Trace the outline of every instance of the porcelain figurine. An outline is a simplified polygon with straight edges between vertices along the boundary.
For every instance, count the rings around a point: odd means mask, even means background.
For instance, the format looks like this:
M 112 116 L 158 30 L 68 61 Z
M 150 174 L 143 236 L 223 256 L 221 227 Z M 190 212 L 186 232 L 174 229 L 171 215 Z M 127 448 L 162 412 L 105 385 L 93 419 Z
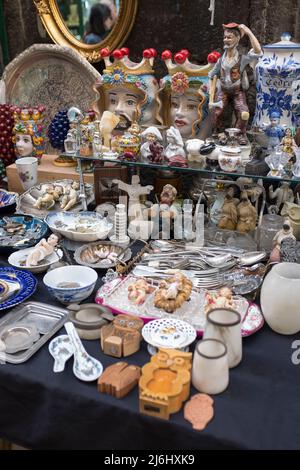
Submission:
M 202 165 L 204 165 L 206 160 L 205 156 L 200 154 L 200 150 L 203 145 L 204 145 L 204 141 L 199 139 L 190 139 L 185 142 L 187 153 L 187 155 L 188 161 L 200 163 Z
M 49 209 L 54 206 L 55 202 L 59 201 L 59 200 L 63 193 L 63 188 L 60 186 L 55 186 L 51 185 L 47 187 L 46 188 L 45 193 L 37 199 L 33 206 L 39 209 Z
M 142 158 L 146 160 L 148 159 L 150 160 L 154 159 L 153 154 L 152 156 L 153 149 L 155 152 L 155 147 L 154 149 L 152 145 L 152 150 L 150 150 L 150 145 L 153 143 L 157 143 L 162 141 L 162 136 L 159 130 L 155 126 L 151 126 L 141 133 L 141 137 L 145 138 L 146 142 L 142 145 L 140 150 L 141 152 Z
M 258 218 L 257 212 L 255 208 L 251 203 L 248 198 L 247 192 L 243 191 L 241 195 L 241 201 L 238 205 L 237 208 L 238 220 L 236 230 L 242 232 L 246 232 L 254 231 L 256 227 L 257 218 Z
M 79 183 L 78 181 L 74 181 L 71 185 L 68 185 L 64 187 L 64 193 L 61 202 L 60 206 L 64 211 L 68 211 L 69 210 L 77 204 L 78 200 L 78 191 L 80 187 Z
M 280 114 L 278 111 L 274 111 L 270 116 L 270 123 L 271 124 L 267 125 L 264 123 L 262 123 L 262 128 L 264 132 L 268 139 L 268 150 L 270 153 L 273 152 L 280 143 L 285 134 L 285 130 L 283 126 L 280 125 Z
M 184 144 L 179 130 L 172 126 L 166 131 L 168 145 L 165 150 L 165 156 L 169 164 L 173 166 L 186 167 L 187 163 L 186 155 L 184 149 Z
M 190 297 L 192 291 L 193 285 L 192 281 L 185 276 L 179 271 L 177 271 L 169 278 L 160 282 L 159 287 L 155 293 L 154 302 L 154 306 L 165 311 L 169 313 L 174 313 L 174 311 L 180 308 Z
M 76 152 L 76 145 L 77 141 L 76 136 L 76 129 L 72 128 L 74 129 L 69 129 L 68 134 L 67 132 L 67 137 L 64 141 L 64 148 L 66 153 L 69 154 L 75 154 Z
M 147 215 L 150 215 L 151 217 L 155 217 L 159 214 L 162 218 L 171 219 L 175 218 L 177 215 L 177 209 L 174 204 L 177 194 L 177 190 L 171 184 L 166 184 L 163 188 L 160 197 L 160 204 L 154 204 L 151 208 L 146 211 Z
M 236 228 L 238 216 L 237 215 L 237 201 L 234 197 L 234 192 L 233 188 L 229 188 L 226 194 L 221 210 L 221 216 L 218 224 L 218 228 L 222 229 L 231 230 L 235 230 Z
M 13 138 L 17 158 L 31 156 L 38 158 L 39 161 L 44 152 L 44 148 L 45 138 L 42 125 L 44 118 L 45 107 L 41 106 L 33 108 L 24 107 L 22 108 L 15 108 L 14 115 L 15 124 L 13 128 Z
M 298 147 L 294 139 L 294 133 L 293 129 L 289 128 L 285 129 L 284 137 L 282 139 L 280 143 L 281 150 L 285 153 L 290 156 L 291 160 L 295 155 L 295 152 Z
M 208 118 L 208 73 L 212 67 L 212 63 L 202 66 L 191 63 L 188 58 L 190 54 L 185 48 L 174 55 L 174 63 L 172 60 L 172 53 L 168 50 L 164 51 L 161 56 L 165 63 L 168 69 L 168 74 L 160 81 L 160 88 L 158 96 L 163 123 L 168 126 L 173 126 L 180 131 L 181 136 L 184 140 L 196 136 L 203 140 L 210 135 L 211 127 Z
M 281 41 L 276 43 L 263 46 L 263 56 L 259 61 L 256 67 L 257 85 L 256 106 L 255 115 L 253 121 L 253 127 L 261 128 L 263 123 L 274 112 L 279 113 L 282 125 L 289 127 L 299 127 L 300 107 L 300 97 L 299 93 L 300 85 L 299 79 L 300 73 L 300 45 L 291 41 L 291 37 L 289 33 L 284 33 L 281 37 Z
M 104 111 L 101 117 L 99 127 L 101 135 L 103 139 L 103 144 L 106 149 L 107 150 L 111 150 L 111 143 L 112 133 L 118 124 L 120 120 L 119 116 L 109 111 Z
M 139 63 L 135 63 L 129 59 L 129 49 L 125 48 L 115 50 L 111 53 L 107 48 L 101 50 L 101 55 L 104 59 L 105 67 L 103 74 L 96 87 L 100 95 L 97 105 L 97 112 L 101 117 L 104 111 L 107 110 L 112 112 L 119 116 L 119 122 L 116 131 L 124 131 L 128 129 L 134 121 L 144 125 L 150 125 L 158 122 L 157 118 L 158 106 L 156 99 L 158 88 L 158 83 L 154 75 L 153 64 L 154 58 L 157 54 L 154 48 L 146 49 L 143 53 L 143 60 Z M 110 54 L 114 58 L 113 63 L 110 58 Z
M 269 190 L 269 196 L 272 200 L 276 199 L 276 203 L 274 208 L 274 206 L 268 209 L 277 213 L 279 213 L 284 203 L 288 202 L 293 203 L 294 201 L 294 195 L 289 183 L 290 182 L 282 182 L 280 186 L 275 190 L 273 190 L 273 185 L 270 185 Z
M 59 239 L 58 239 L 57 235 L 53 234 L 51 234 L 47 241 L 44 237 L 36 246 L 32 249 L 26 260 L 26 266 L 28 267 L 37 266 L 39 262 L 43 260 L 48 256 L 53 253 Z
M 299 202 L 300 204 L 298 193 L 297 194 L 297 204 L 295 203 L 289 202 L 285 202 L 280 214 L 285 217 L 289 219 L 293 232 L 297 239 L 298 241 L 300 238 L 300 207 Z
M 273 240 L 273 249 L 270 256 L 270 262 L 280 262 L 281 258 L 280 251 L 281 253 L 281 245 L 284 239 L 290 239 L 296 241 L 289 219 L 286 219 L 283 224 L 282 229 L 278 231 Z
M 247 104 L 246 93 L 249 86 L 246 70 L 246 66 L 258 60 L 262 55 L 262 51 L 259 42 L 249 28 L 242 24 L 230 23 L 223 25 L 224 35 L 223 39 L 225 52 L 219 59 L 212 70 L 209 74 L 210 82 L 210 108 L 214 110 L 214 126 L 217 131 L 223 130 L 224 126 L 222 120 L 224 111 L 229 103 L 232 102 L 236 117 L 236 122 L 233 127 L 240 129 L 241 133 L 240 144 L 247 143 L 246 130 L 249 117 L 249 109 Z M 239 54 L 238 47 L 240 40 L 244 35 L 248 36 L 251 44 L 252 48 L 247 54 Z M 217 102 L 219 99 L 220 104 L 215 105 L 214 101 L 217 82 L 218 78 L 220 82 L 220 91 L 217 95 Z

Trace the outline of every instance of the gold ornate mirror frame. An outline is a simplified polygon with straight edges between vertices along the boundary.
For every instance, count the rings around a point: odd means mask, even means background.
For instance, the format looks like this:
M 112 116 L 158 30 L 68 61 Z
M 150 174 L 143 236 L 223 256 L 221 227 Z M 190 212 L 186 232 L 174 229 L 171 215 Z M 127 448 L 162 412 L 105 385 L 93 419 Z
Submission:
M 36 6 L 42 22 L 53 41 L 59 45 L 71 47 L 81 54 L 90 62 L 97 62 L 101 60 L 101 49 L 108 46 L 112 50 L 121 46 L 128 36 L 134 23 L 138 5 L 138 0 L 120 0 L 120 8 L 117 20 L 112 30 L 103 41 L 97 44 L 89 45 L 82 42 L 74 37 L 67 27 L 60 13 L 56 0 L 33 0 Z

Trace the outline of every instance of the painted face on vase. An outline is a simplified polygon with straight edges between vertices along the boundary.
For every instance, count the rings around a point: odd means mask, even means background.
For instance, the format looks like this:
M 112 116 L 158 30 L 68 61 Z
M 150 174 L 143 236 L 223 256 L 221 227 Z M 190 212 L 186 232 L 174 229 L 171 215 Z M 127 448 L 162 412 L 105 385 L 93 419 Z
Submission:
M 193 133 L 193 125 L 198 119 L 198 115 L 200 103 L 203 101 L 198 93 L 188 92 L 180 95 L 172 92 L 171 94 L 170 115 L 171 125 L 172 125 L 179 130 L 183 138 L 189 138 Z
M 116 128 L 118 130 L 127 130 L 136 119 L 138 103 L 143 99 L 140 93 L 131 90 L 125 86 L 121 86 L 112 88 L 107 91 L 107 110 L 112 112 L 119 116 L 120 121 Z
M 19 133 L 17 133 L 15 138 L 15 142 L 16 152 L 18 157 L 23 157 L 30 156 L 33 152 L 34 148 L 31 135 L 27 134 Z

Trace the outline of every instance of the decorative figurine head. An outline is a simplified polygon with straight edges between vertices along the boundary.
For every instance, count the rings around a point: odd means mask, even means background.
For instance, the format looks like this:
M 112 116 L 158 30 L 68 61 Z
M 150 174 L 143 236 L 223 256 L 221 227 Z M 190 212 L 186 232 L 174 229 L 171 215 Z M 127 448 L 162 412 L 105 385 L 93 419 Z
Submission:
M 143 60 L 139 63 L 132 62 L 128 57 L 129 49 L 125 48 L 115 50 L 112 54 L 115 61 L 111 62 L 109 49 L 105 48 L 101 52 L 105 62 L 106 67 L 100 82 L 96 84 L 96 88 L 100 94 L 100 98 L 97 103 L 97 112 L 101 115 L 106 110 L 113 112 L 121 118 L 116 130 L 127 130 L 135 120 L 140 124 L 149 125 L 158 122 L 156 117 L 158 105 L 155 98 L 158 90 L 158 84 L 152 67 L 154 58 L 157 54 L 155 49 L 146 49 L 143 53 Z
M 270 121 L 271 127 L 275 127 L 279 125 L 280 119 L 280 113 L 276 111 L 275 111 L 271 113 L 270 117 Z
M 160 203 L 163 204 L 171 205 L 174 201 L 176 197 L 177 193 L 177 190 L 172 185 L 168 184 L 163 187 L 160 197 Z
M 202 121 L 204 120 L 208 113 L 208 73 L 212 67 L 211 64 L 201 66 L 191 63 L 188 59 L 190 53 L 186 50 L 182 50 L 174 55 L 175 64 L 173 63 L 171 51 L 167 50 L 162 53 L 162 57 L 168 69 L 169 74 L 161 80 L 158 98 L 161 112 L 164 124 L 168 126 L 175 126 L 180 132 L 183 138 L 186 139 L 197 134 Z
M 44 116 L 45 107 L 41 106 L 35 108 L 31 108 L 25 107 L 21 109 L 16 107 L 14 114 L 15 124 L 13 130 L 14 135 L 13 139 L 15 146 L 16 154 L 18 158 L 32 155 L 30 156 L 41 158 L 44 152 L 44 145 L 45 139 L 42 124 Z
M 157 141 L 157 140 L 162 141 L 162 136 L 160 132 L 156 127 L 152 126 L 149 127 L 141 133 L 141 136 L 145 138 L 148 142 L 152 142 Z
M 167 130 L 166 134 L 168 143 L 171 144 L 176 144 L 181 147 L 185 146 L 184 145 L 181 135 L 178 129 L 177 129 L 173 126 L 172 126 Z
M 224 48 L 225 50 L 232 49 L 236 48 L 237 47 L 242 36 L 241 31 L 238 27 L 239 25 L 236 23 L 231 23 L 227 24 L 223 24 L 224 34 L 223 38 Z

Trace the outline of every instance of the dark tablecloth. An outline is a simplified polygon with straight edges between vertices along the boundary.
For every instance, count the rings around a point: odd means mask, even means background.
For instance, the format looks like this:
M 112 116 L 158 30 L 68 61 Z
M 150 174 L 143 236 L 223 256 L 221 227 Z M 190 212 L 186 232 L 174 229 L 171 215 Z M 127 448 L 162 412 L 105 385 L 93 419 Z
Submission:
M 243 339 L 243 359 L 240 365 L 230 371 L 230 382 L 227 390 L 214 398 L 215 417 L 203 432 L 194 431 L 189 423 L 184 420 L 182 411 L 171 416 L 169 422 L 139 414 L 138 388 L 120 401 L 108 395 L 98 393 L 96 383 L 84 383 L 75 378 L 72 372 L 73 361 L 69 360 L 63 373 L 52 373 L 53 360 L 48 351 L 48 345 L 43 346 L 28 362 L 19 365 L 5 364 L 0 366 L 0 437 L 33 449 L 87 449 L 124 450 L 141 449 L 147 450 L 160 449 L 247 449 L 300 449 L 300 366 L 293 365 L 291 359 L 293 340 L 300 339 L 300 335 L 290 336 L 280 336 L 265 327 L 251 337 Z M 105 367 L 114 363 L 117 359 L 103 355 L 98 341 L 83 341 L 87 351 L 102 362 Z M 42 283 L 42 275 L 38 275 L 40 285 L 31 300 L 55 304 Z M 150 360 L 144 341 L 141 350 L 126 359 L 129 363 L 142 365 Z M 3 256 L 0 260 L 1 265 L 7 264 Z M 66 333 L 63 328 L 58 334 Z M 7 312 L 1 312 L 1 318 Z

